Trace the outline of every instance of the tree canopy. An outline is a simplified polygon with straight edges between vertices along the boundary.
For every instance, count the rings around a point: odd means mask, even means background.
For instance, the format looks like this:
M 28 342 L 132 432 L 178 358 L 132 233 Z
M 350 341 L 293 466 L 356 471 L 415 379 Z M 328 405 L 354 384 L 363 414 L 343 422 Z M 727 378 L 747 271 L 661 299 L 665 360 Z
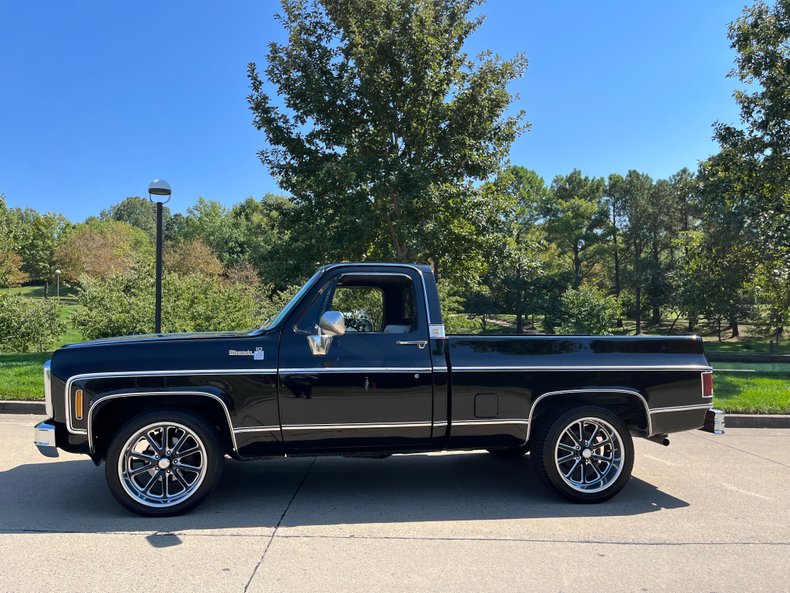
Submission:
M 471 59 L 462 49 L 467 39 L 482 23 L 482 18 L 469 18 L 477 0 L 283 0 L 280 20 L 288 35 L 287 44 L 271 43 L 263 73 L 253 63 L 248 67 L 252 90 L 249 100 L 255 126 L 266 133 L 268 144 L 259 155 L 284 190 L 290 192 L 299 210 L 297 219 L 318 254 L 329 259 L 365 258 L 440 262 L 450 272 L 468 271 L 479 257 L 478 240 L 493 211 L 475 184 L 497 173 L 514 139 L 525 128 L 524 113 L 510 111 L 514 98 L 506 86 L 525 71 L 527 61 L 521 54 L 509 60 L 487 53 Z M 273 85 L 283 104 L 277 104 L 265 85 Z

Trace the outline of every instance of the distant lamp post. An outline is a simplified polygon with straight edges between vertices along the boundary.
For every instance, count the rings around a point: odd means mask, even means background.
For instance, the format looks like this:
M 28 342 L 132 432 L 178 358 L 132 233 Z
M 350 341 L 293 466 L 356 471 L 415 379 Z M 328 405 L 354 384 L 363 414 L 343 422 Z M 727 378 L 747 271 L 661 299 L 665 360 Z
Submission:
M 56 268 L 55 272 L 56 276 L 56 297 L 58 301 L 60 300 L 60 296 L 59 292 L 60 282 L 61 270 Z
M 169 201 L 172 192 L 171 187 L 165 180 L 155 179 L 148 185 L 149 200 L 156 204 L 157 229 L 156 240 L 156 288 L 155 311 L 155 333 L 161 333 L 161 314 L 162 292 L 162 260 L 163 240 L 162 236 L 163 232 L 163 205 Z M 152 196 L 161 196 L 167 198 L 156 199 Z

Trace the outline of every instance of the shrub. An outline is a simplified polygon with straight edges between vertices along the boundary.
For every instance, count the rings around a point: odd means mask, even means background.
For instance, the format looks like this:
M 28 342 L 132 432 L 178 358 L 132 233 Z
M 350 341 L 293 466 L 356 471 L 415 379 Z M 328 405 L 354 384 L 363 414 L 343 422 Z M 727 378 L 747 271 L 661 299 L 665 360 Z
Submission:
M 621 313 L 621 307 L 616 297 L 608 295 L 604 292 L 591 287 L 581 287 L 577 289 L 568 289 L 561 295 L 559 318 L 560 323 L 556 333 L 565 334 L 608 334 Z
M 60 319 L 61 308 L 54 300 L 32 299 L 14 295 L 0 294 L 0 348 L 7 351 L 24 352 L 34 349 L 38 352 L 48 351 L 52 347 L 64 330 L 64 326 Z
M 196 274 L 182 275 L 170 272 L 163 276 L 162 330 L 166 332 L 189 332 L 251 329 L 261 325 L 267 317 L 274 315 L 287 300 L 285 293 L 276 293 L 270 296 L 259 286 L 227 281 L 215 275 Z M 152 270 L 147 267 L 134 269 L 131 273 L 111 275 L 105 278 L 82 278 L 78 301 L 83 307 L 74 317 L 75 324 L 88 339 L 125 335 L 152 333 L 154 329 L 154 303 L 155 283 Z

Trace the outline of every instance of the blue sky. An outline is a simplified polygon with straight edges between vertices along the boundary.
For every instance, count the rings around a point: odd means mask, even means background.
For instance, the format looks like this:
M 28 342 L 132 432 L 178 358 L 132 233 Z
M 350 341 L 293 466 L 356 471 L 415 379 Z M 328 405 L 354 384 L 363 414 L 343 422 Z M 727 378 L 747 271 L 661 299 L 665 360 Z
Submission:
M 0 14 L 0 190 L 10 205 L 62 212 L 76 222 L 130 195 L 144 195 L 149 180 L 161 176 L 173 185 L 172 210 L 183 211 L 202 196 L 228 205 L 278 189 L 255 154 L 266 141 L 253 127 L 246 103 L 248 61 L 263 63 L 268 41 L 283 41 L 284 33 L 273 17 L 280 5 L 272 0 L 107 2 L 94 0 L 77 2 L 2 0 Z M 548 180 L 577 166 L 586 174 L 602 176 L 635 168 L 660 179 L 686 166 L 691 168 L 717 149 L 711 138 L 713 121 L 738 122 L 737 109 L 731 95 L 736 82 L 725 77 L 735 57 L 726 37 L 726 25 L 740 14 L 743 0 L 552 2 L 532 0 L 490 0 L 482 8 L 488 19 L 468 43 L 470 54 L 489 49 L 508 57 L 521 50 L 531 62 L 525 76 L 513 86 L 533 128 L 514 144 L 510 162 L 533 168 Z

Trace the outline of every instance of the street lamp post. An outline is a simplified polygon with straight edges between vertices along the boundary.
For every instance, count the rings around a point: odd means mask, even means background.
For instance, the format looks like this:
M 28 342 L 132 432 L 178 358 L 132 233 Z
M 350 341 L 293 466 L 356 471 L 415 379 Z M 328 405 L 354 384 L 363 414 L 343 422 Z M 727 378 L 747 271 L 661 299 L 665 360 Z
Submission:
M 164 180 L 155 179 L 148 185 L 149 200 L 156 203 L 157 230 L 156 239 L 156 287 L 155 310 L 155 333 L 161 333 L 161 314 L 162 292 L 162 260 L 163 240 L 162 236 L 163 232 L 162 228 L 163 224 L 163 204 L 168 202 L 172 193 L 171 186 Z M 166 196 L 165 200 L 156 200 L 151 196 Z
M 60 278 L 61 272 L 60 268 L 55 270 L 56 278 L 56 297 L 59 302 L 60 299 L 59 289 L 60 285 Z

